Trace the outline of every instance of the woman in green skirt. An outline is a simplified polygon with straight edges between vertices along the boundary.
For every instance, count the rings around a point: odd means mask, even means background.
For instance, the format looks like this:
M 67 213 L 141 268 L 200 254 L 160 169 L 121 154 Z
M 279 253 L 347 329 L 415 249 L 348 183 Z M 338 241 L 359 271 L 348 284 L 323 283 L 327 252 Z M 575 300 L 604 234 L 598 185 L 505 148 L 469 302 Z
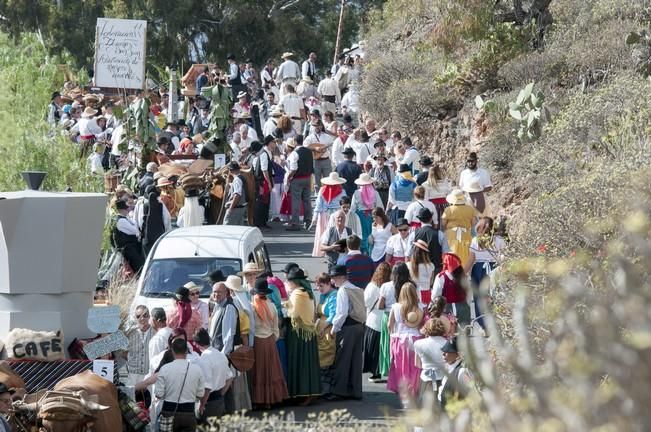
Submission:
M 383 376 L 388 376 L 391 359 L 390 354 L 390 334 L 388 330 L 389 313 L 393 304 L 399 296 L 401 287 L 407 282 L 412 282 L 409 267 L 403 262 L 393 267 L 391 275 L 391 280 L 381 285 L 380 290 L 380 295 L 377 308 L 384 311 L 381 327 L 379 362 L 379 373 Z
M 315 303 L 314 296 L 311 286 L 302 269 L 293 267 L 287 275 L 288 287 L 290 291 L 287 309 L 291 324 L 285 339 L 287 348 L 288 366 L 288 375 L 287 384 L 290 398 L 304 398 L 302 405 L 308 405 L 314 397 L 318 397 L 321 393 L 321 384 L 317 332 L 315 320 Z

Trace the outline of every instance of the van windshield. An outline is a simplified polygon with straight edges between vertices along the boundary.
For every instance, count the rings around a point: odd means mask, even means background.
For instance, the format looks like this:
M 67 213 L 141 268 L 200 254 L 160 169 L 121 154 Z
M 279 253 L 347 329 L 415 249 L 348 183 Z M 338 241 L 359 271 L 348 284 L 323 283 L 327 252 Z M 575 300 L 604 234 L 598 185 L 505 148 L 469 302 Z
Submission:
M 225 278 L 230 275 L 235 275 L 241 271 L 241 260 L 231 258 L 212 258 L 198 257 L 196 258 L 170 259 L 153 260 L 147 270 L 144 279 L 141 295 L 148 297 L 170 297 L 182 286 L 191 281 L 202 287 L 200 297 L 210 297 L 212 286 L 210 280 L 210 274 L 219 269 Z

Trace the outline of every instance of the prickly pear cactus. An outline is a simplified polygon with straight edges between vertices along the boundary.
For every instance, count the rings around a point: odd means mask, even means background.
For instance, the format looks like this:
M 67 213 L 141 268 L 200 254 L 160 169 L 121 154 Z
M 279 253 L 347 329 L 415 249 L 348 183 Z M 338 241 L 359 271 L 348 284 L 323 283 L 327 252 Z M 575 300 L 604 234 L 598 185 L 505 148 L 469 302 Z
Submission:
M 509 104 L 509 115 L 519 122 L 518 137 L 521 141 L 535 141 L 542 135 L 542 122 L 543 118 L 548 118 L 548 114 L 544 104 L 544 94 L 540 91 L 534 91 L 534 87 L 535 83 L 532 82 L 519 92 L 518 96 L 516 101 Z
M 627 35 L 625 41 L 626 45 L 633 47 L 631 54 L 636 66 L 636 70 L 646 78 L 651 77 L 651 35 L 645 30 L 638 32 L 632 32 Z

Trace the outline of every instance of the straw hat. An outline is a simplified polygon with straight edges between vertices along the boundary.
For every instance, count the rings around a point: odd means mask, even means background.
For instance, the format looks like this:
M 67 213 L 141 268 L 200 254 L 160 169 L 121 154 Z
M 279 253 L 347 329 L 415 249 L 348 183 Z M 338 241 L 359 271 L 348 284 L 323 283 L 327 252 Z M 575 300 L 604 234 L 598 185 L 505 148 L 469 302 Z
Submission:
M 408 327 L 412 328 L 416 328 L 420 327 L 421 323 L 422 323 L 424 314 L 422 310 L 418 309 L 417 311 L 412 311 L 408 313 L 404 320 L 404 324 Z
M 279 117 L 283 115 L 283 111 L 279 106 L 275 105 L 271 107 L 270 116 L 275 117 Z
M 98 111 L 97 110 L 90 107 L 86 107 L 83 112 L 82 115 L 83 118 L 89 118 L 97 114 Z
M 427 242 L 421 239 L 415 241 L 413 245 L 427 252 L 429 252 L 429 250 Z
M 193 281 L 189 281 L 183 286 L 189 290 L 189 292 L 195 291 L 199 291 L 203 288 L 202 287 L 198 285 Z
M 169 179 L 165 177 L 162 177 L 157 180 L 156 186 L 160 188 L 161 187 L 168 186 L 173 184 Z
M 302 81 L 312 84 L 313 82 L 313 80 L 308 76 L 302 78 Z
M 284 52 L 281 56 L 281 58 L 285 59 L 293 56 L 294 54 L 291 52 Z
M 451 191 L 451 192 L 446 198 L 447 202 L 453 205 L 460 205 L 465 204 L 466 200 L 464 193 L 464 192 L 459 189 L 455 189 Z
M 480 181 L 474 180 L 469 185 L 465 186 L 464 185 L 463 191 L 468 193 L 472 193 L 483 192 L 483 189 L 484 190 L 479 182 Z
M 257 264 L 253 262 L 246 263 L 242 271 L 242 274 L 253 273 L 260 273 L 262 270 L 258 268 Z
M 354 181 L 354 183 L 360 186 L 372 184 L 375 180 L 367 173 L 362 173 L 359 178 Z
M 336 171 L 329 173 L 329 176 L 321 179 L 321 183 L 325 185 L 340 185 L 346 183 L 346 180 L 340 177 L 338 173 Z
M 229 290 L 236 292 L 243 292 L 247 290 L 242 286 L 242 281 L 240 277 L 235 275 L 229 275 L 224 283 Z

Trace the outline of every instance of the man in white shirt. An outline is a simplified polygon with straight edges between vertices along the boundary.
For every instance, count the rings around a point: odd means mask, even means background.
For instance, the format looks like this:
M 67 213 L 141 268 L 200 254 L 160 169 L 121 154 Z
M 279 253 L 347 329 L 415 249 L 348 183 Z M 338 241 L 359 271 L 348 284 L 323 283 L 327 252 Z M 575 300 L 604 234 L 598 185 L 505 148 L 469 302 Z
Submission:
M 405 148 L 405 152 L 401 159 L 400 157 L 397 162 L 400 165 L 409 165 L 410 169 L 413 176 L 418 170 L 418 162 L 420 158 L 420 154 L 413 144 L 409 137 L 405 137 L 401 141 Z
M 283 114 L 283 112 L 281 108 L 277 106 L 273 106 L 270 111 L 268 120 L 264 124 L 262 132 L 263 132 L 263 136 L 267 136 L 272 135 L 276 128 L 277 128 L 278 120 Z
M 148 344 L 148 352 L 150 361 L 167 349 L 169 336 L 172 334 L 172 329 L 167 326 L 165 309 L 158 307 L 151 310 L 151 320 L 152 328 L 154 333 Z
M 314 82 L 316 78 L 317 67 L 316 69 L 316 62 L 317 57 L 315 52 L 311 52 L 306 60 L 302 64 L 302 78 L 309 77 Z
M 337 265 L 331 269 L 329 273 L 337 289 L 336 310 L 332 325 L 331 334 L 336 336 L 337 353 L 335 358 L 332 389 L 332 395 L 325 398 L 332 400 L 344 398 L 362 399 L 362 381 L 363 343 L 364 323 L 366 319 L 366 312 L 364 300 L 364 291 L 348 281 L 346 265 Z
M 188 351 L 186 339 L 178 338 L 172 341 L 171 347 L 174 358 L 174 362 L 163 365 L 158 374 L 155 386 L 155 394 L 156 398 L 163 401 L 162 410 L 159 419 L 159 425 L 163 423 L 172 423 L 174 431 L 196 430 L 197 424 L 195 413 L 195 403 L 203 398 L 206 386 L 204 380 L 202 371 L 200 367 L 186 359 Z M 204 405 L 200 404 L 199 412 L 203 413 Z
M 441 349 L 445 363 L 446 363 L 447 373 L 443 379 L 441 385 L 438 390 L 438 400 L 443 410 L 445 410 L 446 404 L 452 400 L 460 400 L 465 398 L 472 389 L 474 377 L 465 365 L 461 356 L 458 351 L 456 336 L 447 342 Z
M 226 210 L 223 225 L 244 225 L 245 216 L 247 204 L 247 199 L 244 181 L 244 179 L 240 174 L 240 165 L 235 161 L 231 161 L 228 166 L 230 175 L 232 179 L 229 190 L 229 194 L 226 204 Z
M 280 100 L 280 104 L 284 112 L 289 116 L 292 121 L 294 129 L 298 134 L 301 130 L 302 121 L 305 117 L 305 107 L 303 101 L 295 92 L 294 85 L 288 83 L 285 87 L 285 92 Z
M 301 70 L 297 63 L 290 59 L 294 54 L 290 52 L 286 52 L 280 57 L 284 60 L 276 71 L 275 79 L 276 83 L 281 85 L 280 92 L 281 99 L 287 92 L 286 86 L 291 84 L 294 88 L 301 76 Z
M 345 160 L 343 153 L 346 144 L 350 138 L 350 135 L 352 131 L 348 126 L 343 125 L 339 125 L 338 130 L 338 137 L 333 141 L 331 157 L 332 158 L 333 166 L 336 167 Z
M 142 250 L 142 245 L 138 239 L 139 231 L 134 221 L 129 216 L 129 206 L 124 200 L 118 200 L 115 205 L 117 213 L 115 226 L 111 234 L 111 242 L 116 249 L 119 250 L 126 261 L 135 273 L 139 272 L 144 264 L 145 260 Z
M 202 418 L 219 417 L 224 415 L 225 410 L 224 397 L 232 381 L 233 374 L 229 366 L 228 358 L 221 352 L 210 346 L 210 337 L 207 331 L 203 328 L 198 330 L 194 337 L 194 341 L 201 349 L 201 354 L 198 363 L 202 370 L 204 375 L 206 391 L 202 399 L 202 404 L 205 406 Z
M 305 147 L 310 148 L 310 145 L 321 144 L 318 151 L 313 152 L 314 156 L 314 167 L 315 185 L 318 191 L 320 180 L 328 176 L 332 170 L 332 163 L 330 159 L 330 149 L 334 140 L 332 136 L 324 132 L 324 126 L 321 120 L 317 119 L 311 126 L 309 135 L 306 136 L 303 143 Z
M 319 83 L 317 91 L 322 100 L 321 104 L 324 111 L 329 111 L 335 114 L 336 112 L 336 104 L 340 103 L 341 99 L 341 93 L 337 82 L 332 77 L 331 71 L 327 70 L 326 73 L 326 77 L 321 81 Z
M 464 190 L 464 188 L 476 181 L 483 187 L 483 193 L 490 192 L 492 189 L 492 184 L 489 172 L 482 168 L 478 167 L 478 158 L 476 152 L 471 152 L 468 157 L 466 163 L 466 168 L 461 172 L 458 185 L 460 189 Z

